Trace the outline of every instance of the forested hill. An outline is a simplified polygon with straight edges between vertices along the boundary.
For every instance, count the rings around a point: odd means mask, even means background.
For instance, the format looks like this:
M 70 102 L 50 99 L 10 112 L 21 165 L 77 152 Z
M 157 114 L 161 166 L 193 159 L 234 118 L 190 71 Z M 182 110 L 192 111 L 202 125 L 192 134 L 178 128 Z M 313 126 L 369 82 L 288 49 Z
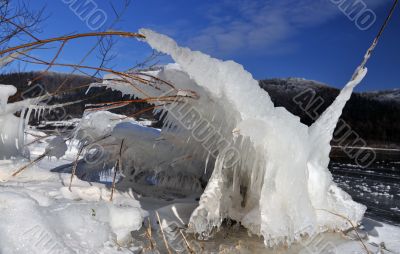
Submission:
M 390 91 L 386 91 L 362 93 L 354 93 L 344 109 L 342 117 L 342 120 L 351 127 L 352 131 L 367 141 L 368 145 L 375 146 L 383 146 L 400 145 L 400 89 L 395 89 Z M 313 81 L 295 78 L 288 79 L 270 79 L 260 81 L 260 86 L 270 94 L 271 98 L 276 106 L 282 106 L 294 114 L 300 117 L 302 122 L 310 126 L 318 117 L 334 100 L 341 90 L 333 88 L 321 83 Z
M 104 88 L 93 88 L 88 91 L 87 92 L 89 84 L 101 81 L 99 79 L 82 75 L 67 74 L 65 73 L 50 72 L 43 74 L 39 72 L 20 72 L 0 75 L 0 84 L 7 84 L 16 86 L 19 92 L 14 96 L 10 98 L 10 102 L 18 101 L 24 98 L 32 98 L 44 93 L 55 94 L 49 102 L 48 100 L 48 104 L 53 104 L 78 101 L 82 102 L 74 104 L 65 107 L 65 114 L 73 118 L 80 118 L 85 110 L 85 105 L 90 104 L 103 103 L 113 101 L 118 101 L 124 99 L 124 98 L 120 92 L 108 90 Z M 124 114 L 130 114 L 135 112 L 143 107 L 143 104 L 136 104 L 129 107 L 115 110 L 113 112 Z M 45 115 L 46 120 L 60 120 L 58 119 L 53 119 L 52 115 Z M 125 100 L 129 97 L 125 96 Z

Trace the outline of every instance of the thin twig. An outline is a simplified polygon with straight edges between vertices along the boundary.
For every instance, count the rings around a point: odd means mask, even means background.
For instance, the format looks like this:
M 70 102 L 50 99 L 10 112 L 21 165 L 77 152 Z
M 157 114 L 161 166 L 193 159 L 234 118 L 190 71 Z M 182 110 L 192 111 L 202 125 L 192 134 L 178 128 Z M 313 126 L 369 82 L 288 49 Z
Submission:
M 351 220 L 344 216 L 330 211 L 325 209 L 316 209 L 318 210 L 327 212 L 331 214 L 339 217 L 347 221 L 352 227 L 354 231 L 355 231 L 359 241 L 360 241 L 367 253 L 368 254 L 370 254 L 371 253 L 366 246 L 358 232 L 357 228 L 356 227 L 352 222 Z
M 57 37 L 28 43 L 9 48 L 8 48 L 4 50 L 0 51 L 0 55 L 10 52 L 25 48 L 28 48 L 34 46 L 46 44 L 53 42 L 60 41 L 67 41 L 79 38 L 90 37 L 95 37 L 111 35 L 116 36 L 130 37 L 145 38 L 145 36 L 137 33 L 128 32 L 114 31 L 108 31 L 106 32 L 93 32 L 87 33 L 77 34 L 66 36 Z
M 31 81 L 32 83 L 38 80 L 44 76 L 50 69 L 54 63 L 61 53 L 67 42 L 68 41 L 62 41 L 62 43 L 55 55 L 48 66 L 47 67 L 44 72 L 43 72 L 32 80 Z
M 111 73 L 119 76 L 128 83 L 135 89 L 137 90 L 144 95 L 148 97 L 150 97 L 148 94 L 141 89 L 136 86 L 131 82 L 127 79 L 131 79 L 136 80 L 142 83 L 147 84 L 149 83 L 149 81 L 136 76 L 131 75 L 113 70 L 113 69 L 104 68 L 88 66 L 72 64 L 54 63 L 53 64 L 54 66 L 69 67 L 74 68 L 78 68 L 94 70 L 99 70 Z M 22 52 L 18 51 L 20 54 L 25 56 L 26 57 L 36 60 L 37 62 L 30 61 L 25 59 L 15 58 L 21 61 L 34 64 L 45 65 L 49 65 L 51 64 L 47 62 L 29 55 Z
M 35 40 L 39 42 L 40 42 L 40 39 L 36 37 L 31 33 L 27 30 L 21 26 L 14 22 L 12 20 L 5 17 L 0 16 L 0 20 L 1 19 L 7 22 L 16 27 L 22 31 Z

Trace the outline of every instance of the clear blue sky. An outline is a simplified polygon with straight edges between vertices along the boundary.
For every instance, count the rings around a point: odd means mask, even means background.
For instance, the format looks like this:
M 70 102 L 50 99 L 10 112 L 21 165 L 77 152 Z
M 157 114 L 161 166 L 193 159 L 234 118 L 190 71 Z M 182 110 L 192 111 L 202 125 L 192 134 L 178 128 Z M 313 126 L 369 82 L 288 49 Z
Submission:
M 320 81 L 336 87 L 342 87 L 350 77 L 369 46 L 383 21 L 392 2 L 391 0 L 364 0 L 365 5 L 376 14 L 377 20 L 369 29 L 362 31 L 333 3 L 341 0 L 201 0 L 133 0 L 129 8 L 125 10 L 124 19 L 113 28 L 118 30 L 135 31 L 142 27 L 150 28 L 173 37 L 178 43 L 222 59 L 231 59 L 240 63 L 258 79 L 280 77 L 299 77 Z M 392 21 L 368 65 L 369 71 L 368 75 L 357 91 L 367 91 L 400 88 L 400 5 L 394 15 Z M 45 38 L 68 33 L 90 31 L 85 22 L 80 20 L 70 8 L 69 0 L 35 0 L 35 6 L 47 5 L 46 11 L 49 16 L 39 37 Z M 150 49 L 145 43 L 134 40 L 122 39 L 115 48 L 117 68 L 123 69 L 134 64 L 149 55 Z M 84 40 L 77 43 L 72 43 L 65 50 L 60 61 L 74 63 L 81 58 L 91 40 Z M 93 0 L 108 16 L 107 22 L 99 30 L 107 30 L 115 17 L 108 0 Z M 113 1 L 117 8 L 121 7 L 120 1 Z M 27 66 L 26 69 L 37 69 L 38 67 Z M 95 60 L 89 59 L 88 64 Z M 85 0 L 76 0 L 81 3 Z

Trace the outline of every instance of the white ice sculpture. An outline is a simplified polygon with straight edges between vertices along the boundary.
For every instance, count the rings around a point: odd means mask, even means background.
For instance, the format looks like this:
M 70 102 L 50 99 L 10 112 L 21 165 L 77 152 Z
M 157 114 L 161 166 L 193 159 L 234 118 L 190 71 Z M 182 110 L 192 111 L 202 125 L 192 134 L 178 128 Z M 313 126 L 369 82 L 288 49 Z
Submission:
M 330 141 L 341 113 L 355 86 L 360 83 L 368 71 L 364 68 L 358 72 L 355 79 L 347 84 L 335 101 L 311 127 L 301 124 L 300 119 L 283 108 L 274 106 L 267 92 L 260 88 L 257 80 L 240 65 L 232 61 L 220 61 L 200 52 L 180 47 L 171 38 L 142 28 L 140 32 L 152 48 L 171 56 L 176 63 L 167 66 L 161 70 L 137 73 L 143 79 L 153 76 L 173 84 L 175 88 L 168 91 L 162 83 L 156 86 L 133 80 L 128 85 L 125 76 L 121 82 L 115 81 L 120 77 L 113 75 L 105 77 L 103 84 L 94 84 L 104 86 L 143 98 L 171 95 L 177 95 L 183 98 L 167 106 L 157 108 L 158 111 L 168 112 L 161 135 L 163 139 L 173 143 L 173 148 L 168 150 L 172 159 L 178 150 L 180 155 L 185 152 L 197 162 L 202 160 L 203 164 L 196 164 L 197 172 L 191 172 L 196 175 L 207 174 L 209 179 L 198 206 L 191 216 L 189 229 L 203 237 L 208 237 L 214 228 L 220 227 L 224 219 L 228 218 L 238 221 L 252 233 L 263 236 L 266 245 L 273 246 L 292 243 L 324 231 L 346 230 L 352 226 L 343 217 L 347 217 L 354 225 L 360 222 L 366 209 L 363 205 L 354 202 L 349 195 L 336 186 L 327 167 L 329 162 Z M 201 133 L 200 128 L 206 138 L 196 134 Z M 187 96 L 194 91 L 196 96 Z M 160 101 L 153 104 L 160 105 Z

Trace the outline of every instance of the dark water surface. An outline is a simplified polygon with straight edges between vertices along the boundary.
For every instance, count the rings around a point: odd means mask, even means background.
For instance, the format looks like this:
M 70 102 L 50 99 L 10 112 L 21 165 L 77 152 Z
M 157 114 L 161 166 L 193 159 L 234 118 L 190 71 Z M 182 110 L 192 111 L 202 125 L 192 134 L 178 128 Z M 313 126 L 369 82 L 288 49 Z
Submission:
M 396 155 L 392 154 L 389 156 L 379 156 L 370 166 L 364 168 L 356 164 L 355 161 L 345 157 L 339 158 L 332 158 L 329 168 L 333 175 L 335 182 L 344 190 L 352 196 L 354 200 L 367 206 L 366 216 L 377 220 L 387 222 L 391 224 L 400 225 L 400 153 Z

